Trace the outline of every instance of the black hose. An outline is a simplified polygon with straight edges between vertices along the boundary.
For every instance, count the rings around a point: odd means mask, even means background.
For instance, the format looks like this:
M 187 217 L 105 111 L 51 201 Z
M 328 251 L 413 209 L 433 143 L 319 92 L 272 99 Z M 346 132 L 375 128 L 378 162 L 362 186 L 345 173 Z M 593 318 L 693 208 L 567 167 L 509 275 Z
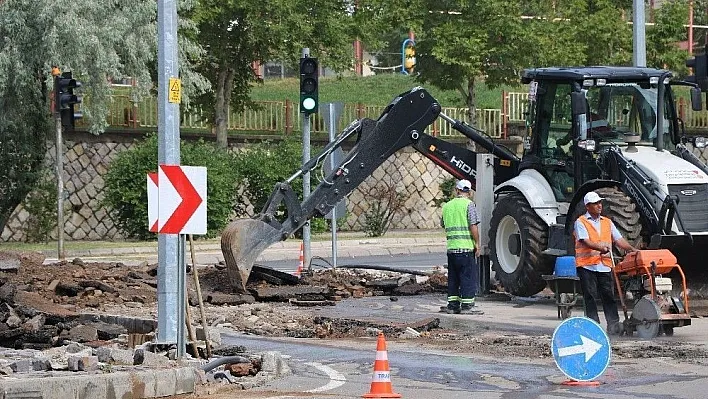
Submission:
M 225 356 L 216 359 L 200 367 L 203 371 L 207 372 L 215 368 L 228 363 L 251 363 L 251 360 L 245 357 L 241 356 Z

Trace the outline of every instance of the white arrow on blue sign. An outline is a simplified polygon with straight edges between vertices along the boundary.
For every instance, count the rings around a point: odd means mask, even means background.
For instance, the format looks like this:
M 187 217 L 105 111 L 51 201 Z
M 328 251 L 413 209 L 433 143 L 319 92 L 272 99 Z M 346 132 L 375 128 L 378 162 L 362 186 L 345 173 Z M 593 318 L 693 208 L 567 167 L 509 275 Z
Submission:
M 611 349 L 609 338 L 601 326 L 593 320 L 585 317 L 574 317 L 565 320 L 557 327 L 553 334 L 551 346 L 553 357 L 559 369 L 569 378 L 576 381 L 592 381 L 602 375 L 610 363 Z

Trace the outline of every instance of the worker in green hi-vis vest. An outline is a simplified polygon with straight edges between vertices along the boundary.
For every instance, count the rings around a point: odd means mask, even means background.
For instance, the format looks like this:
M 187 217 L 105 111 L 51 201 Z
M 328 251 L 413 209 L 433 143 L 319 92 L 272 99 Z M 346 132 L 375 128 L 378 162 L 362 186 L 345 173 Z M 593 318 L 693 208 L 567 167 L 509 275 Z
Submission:
M 479 234 L 478 227 L 479 221 L 475 204 L 469 197 L 472 186 L 469 180 L 459 180 L 455 187 L 455 197 L 443 205 L 442 212 L 442 224 L 446 232 L 448 271 L 448 289 L 447 306 L 440 309 L 451 314 L 465 313 L 470 314 L 479 314 L 483 313 L 475 308 L 475 299 L 478 282 L 478 272 L 476 258 L 478 251 Z

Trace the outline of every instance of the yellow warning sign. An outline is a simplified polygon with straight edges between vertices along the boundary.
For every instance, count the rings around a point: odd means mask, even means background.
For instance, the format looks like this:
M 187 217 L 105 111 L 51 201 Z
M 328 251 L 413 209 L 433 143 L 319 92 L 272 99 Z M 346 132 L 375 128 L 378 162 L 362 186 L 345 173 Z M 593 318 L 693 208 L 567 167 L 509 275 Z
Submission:
M 177 78 L 169 78 L 169 89 L 168 102 L 173 103 L 181 103 L 181 80 Z

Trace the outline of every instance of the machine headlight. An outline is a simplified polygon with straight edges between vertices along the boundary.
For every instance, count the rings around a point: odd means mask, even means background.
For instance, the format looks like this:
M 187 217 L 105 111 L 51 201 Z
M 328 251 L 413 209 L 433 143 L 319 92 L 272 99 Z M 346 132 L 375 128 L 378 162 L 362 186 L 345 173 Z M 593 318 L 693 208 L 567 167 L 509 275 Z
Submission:
M 590 87 L 594 85 L 594 83 L 595 83 L 593 79 L 587 79 L 583 80 L 583 87 Z
M 586 150 L 591 152 L 595 150 L 596 146 L 596 142 L 593 140 L 583 140 L 578 142 L 578 147 Z
M 694 140 L 694 146 L 697 148 L 705 148 L 708 144 L 708 138 L 704 137 L 700 136 L 702 137 L 695 137 Z

